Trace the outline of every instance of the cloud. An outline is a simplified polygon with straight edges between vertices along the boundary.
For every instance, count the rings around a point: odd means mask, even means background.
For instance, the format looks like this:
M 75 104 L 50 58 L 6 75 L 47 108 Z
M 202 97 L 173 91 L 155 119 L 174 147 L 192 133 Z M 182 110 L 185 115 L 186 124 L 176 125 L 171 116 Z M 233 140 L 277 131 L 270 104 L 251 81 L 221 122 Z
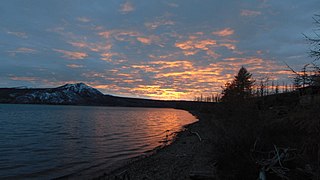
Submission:
M 35 81 L 39 80 L 39 78 L 35 77 L 27 77 L 19 76 L 21 77 L 13 76 L 9 78 L 12 80 L 17 81 L 32 81 L 30 82 Z
M 104 32 L 99 32 L 98 35 L 103 37 L 107 39 L 110 38 L 112 32 L 110 31 L 102 31 Z
M 226 28 L 221 30 L 210 33 L 220 36 L 216 39 L 211 39 L 209 35 L 203 32 L 195 32 L 188 36 L 188 40 L 183 41 L 175 43 L 175 47 L 176 47 L 182 50 L 182 53 L 186 56 L 194 56 L 204 51 L 208 56 L 203 56 L 203 58 L 211 58 L 217 59 L 222 56 L 223 51 L 220 47 L 226 48 L 231 51 L 231 53 L 241 54 L 243 53 L 237 50 L 237 46 L 234 44 L 238 42 L 238 41 L 232 39 L 228 39 L 224 38 L 227 37 L 233 34 L 234 32 L 235 31 L 230 28 Z
M 108 40 L 112 40 L 114 39 L 118 41 L 125 41 L 129 42 L 133 40 L 136 40 L 136 37 L 141 36 L 142 36 L 142 33 L 136 31 L 132 31 L 124 30 L 115 29 L 113 30 L 106 30 L 99 32 L 98 31 L 98 35 Z
M 126 2 L 125 3 L 121 5 L 120 10 L 121 13 L 126 14 L 131 12 L 135 10 L 134 6 L 128 1 Z
M 137 40 L 142 43 L 145 44 L 151 44 L 151 39 L 146 37 L 137 37 Z
M 190 50 L 195 49 L 208 50 L 209 46 L 216 45 L 218 41 L 210 39 L 206 39 L 206 40 L 195 41 L 189 40 L 183 42 L 179 42 L 175 43 L 175 46 L 183 50 Z
M 37 6 L 20 6 L 14 2 L 2 2 L 7 7 L 3 14 L 9 21 L 1 21 L 0 36 L 0 48 L 2 52 L 0 74 L 2 84 L 18 86 L 25 82 L 11 80 L 9 75 L 12 71 L 18 77 L 39 77 L 33 83 L 42 86 L 61 83 L 82 81 L 103 88 L 104 92 L 116 95 L 123 95 L 145 97 L 154 97 L 158 99 L 167 99 L 171 98 L 192 99 L 194 94 L 207 93 L 219 93 L 224 83 L 231 80 L 242 65 L 246 66 L 250 72 L 254 73 L 254 77 L 270 76 L 289 83 L 288 74 L 281 65 L 280 61 L 286 61 L 296 69 L 309 61 L 307 52 L 309 48 L 300 34 L 312 28 L 312 15 L 318 11 L 317 0 L 303 1 L 293 0 L 292 6 L 288 6 L 288 2 L 263 0 L 246 3 L 238 1 L 204 1 L 195 7 L 194 0 L 178 1 L 144 1 L 138 4 L 131 0 L 113 1 L 97 0 L 96 4 L 85 1 L 79 2 L 77 6 L 56 1 L 41 3 Z M 51 61 L 57 57 L 61 59 L 89 59 L 92 61 Z M 53 8 L 47 9 L 50 16 L 45 16 L 38 10 L 49 5 Z M 229 7 L 232 11 L 220 11 L 224 7 Z M 91 74 L 94 78 L 83 75 L 89 72 L 95 72 Z M 29 16 L 17 16 L 18 11 Z M 67 16 L 65 11 L 58 11 L 62 9 L 68 9 Z M 42 72 L 34 68 L 43 68 Z
M 131 38 L 134 37 L 140 36 L 140 33 L 135 31 L 115 31 L 113 34 L 114 38 L 119 41 L 128 41 L 128 42 L 132 40 Z
M 28 37 L 27 33 L 23 32 L 17 32 L 11 31 L 7 31 L 8 34 L 13 35 L 20 38 L 28 38 Z
M 22 47 L 20 48 L 18 48 L 14 50 L 8 51 L 10 54 L 10 55 L 15 56 L 17 54 L 36 54 L 38 51 L 34 49 Z
M 213 35 L 221 36 L 222 37 L 229 36 L 234 34 L 234 30 L 230 28 L 226 28 L 224 29 L 223 29 L 219 31 L 212 32 Z
M 212 58 L 216 59 L 220 57 L 222 56 L 216 52 L 212 50 L 209 50 L 205 53 L 211 57 L 214 57 Z
M 224 47 L 225 47 L 230 50 L 236 50 L 236 46 L 234 44 L 228 43 L 222 43 L 218 45 Z
M 109 44 L 107 45 L 111 45 L 113 43 L 118 43 L 114 41 L 127 42 L 128 42 L 131 44 L 135 44 L 138 42 L 146 45 L 155 44 L 161 47 L 163 47 L 163 45 L 162 41 L 160 37 L 156 35 L 147 35 L 146 33 L 138 31 L 131 31 L 118 29 L 115 29 L 111 30 L 106 30 L 99 32 L 98 31 L 98 35 L 106 39 Z M 81 44 L 79 44 L 82 46 L 85 46 Z
M 152 80 L 146 84 L 139 84 L 131 88 L 130 91 L 133 94 L 138 94 L 142 96 L 151 98 L 160 99 L 192 99 L 196 93 L 206 93 L 210 94 L 216 91 L 220 91 L 221 83 L 226 79 L 221 79 L 221 73 L 223 69 L 219 67 L 213 66 L 205 66 L 207 67 L 195 66 L 191 61 L 187 60 L 174 60 L 170 61 L 153 61 L 146 64 L 137 65 L 133 65 L 132 68 L 149 73 L 149 77 Z M 227 75 L 222 77 L 227 78 Z
M 89 18 L 85 17 L 80 17 L 76 19 L 79 21 L 85 23 L 87 23 L 91 21 Z
M 217 43 L 217 41 L 212 39 L 198 40 L 192 40 L 193 39 L 191 36 L 191 40 L 184 41 L 175 43 L 175 46 L 180 49 L 183 50 L 183 54 L 186 56 L 189 56 L 197 54 L 200 51 L 206 51 L 208 55 L 210 55 L 215 58 L 217 58 L 219 55 L 212 50 L 210 50 L 211 48 L 216 47 Z
M 108 51 L 112 48 L 112 44 L 111 43 L 105 44 L 100 43 L 96 42 L 91 43 L 85 42 L 73 42 L 72 41 L 68 42 L 68 43 L 75 47 L 83 49 L 87 49 L 93 52 Z
M 261 15 L 261 12 L 260 11 L 246 10 L 241 10 L 241 11 L 240 15 L 243 16 L 253 17 L 256 16 Z
M 67 67 L 72 68 L 76 69 L 74 68 L 80 68 L 85 67 L 83 65 L 75 64 L 68 64 Z
M 88 55 L 88 54 L 84 52 L 79 52 L 69 51 L 58 49 L 52 49 L 57 52 L 62 53 L 64 58 L 75 60 L 78 59 L 83 59 L 89 56 Z
M 283 70 L 284 67 L 273 61 L 252 56 L 253 57 L 235 57 L 221 58 L 221 60 L 205 66 L 197 65 L 190 60 L 152 61 L 147 63 L 135 64 L 129 68 L 131 76 L 130 77 L 134 79 L 141 74 L 147 73 L 150 80 L 146 83 L 136 82 L 137 84 L 130 89 L 131 94 L 137 94 L 143 97 L 148 97 L 158 99 L 192 99 L 195 95 L 199 95 L 201 93 L 205 95 L 210 95 L 214 93 L 221 93 L 221 87 L 227 82 L 232 80 L 235 74 L 241 66 L 245 65 L 250 72 L 254 73 L 254 78 L 264 77 L 268 76 L 272 80 L 281 80 L 281 78 L 285 78 L 291 73 Z
M 119 54 L 117 53 L 105 52 L 99 55 L 102 57 L 99 59 L 109 62 L 113 62 L 112 58 L 114 57 L 112 56 L 119 56 Z
M 75 47 L 81 48 L 85 48 L 89 46 L 87 43 L 83 42 L 70 42 L 68 43 Z
M 158 27 L 162 26 L 175 25 L 175 22 L 171 20 L 159 19 L 155 20 L 157 21 L 151 22 L 147 22 L 143 25 L 146 25 L 144 26 L 151 30 L 157 29 Z

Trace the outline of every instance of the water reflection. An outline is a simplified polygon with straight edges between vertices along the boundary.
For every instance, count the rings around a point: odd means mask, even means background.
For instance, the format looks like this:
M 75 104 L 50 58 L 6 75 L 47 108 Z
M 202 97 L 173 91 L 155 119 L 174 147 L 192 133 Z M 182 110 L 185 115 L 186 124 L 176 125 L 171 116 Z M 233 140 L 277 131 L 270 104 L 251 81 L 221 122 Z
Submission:
M 62 106 L 20 105 L 0 105 L 1 116 L 0 121 L 0 178 L 20 178 L 24 177 L 33 178 L 53 178 L 80 172 L 84 172 L 88 169 L 105 169 L 122 160 L 139 155 L 160 145 L 167 135 L 179 130 L 183 125 L 191 123 L 197 119 L 186 111 L 171 109 L 134 108 L 92 107 Z

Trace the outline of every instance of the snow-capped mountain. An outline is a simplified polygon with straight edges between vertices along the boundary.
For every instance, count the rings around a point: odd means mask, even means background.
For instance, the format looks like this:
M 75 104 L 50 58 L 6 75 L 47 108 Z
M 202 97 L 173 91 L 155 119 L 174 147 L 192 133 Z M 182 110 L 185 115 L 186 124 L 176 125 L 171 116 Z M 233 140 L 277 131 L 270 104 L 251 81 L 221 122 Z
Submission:
M 66 93 L 68 93 L 72 92 L 82 96 L 88 97 L 92 97 L 104 95 L 101 92 L 96 89 L 89 86 L 83 83 L 78 83 L 76 84 L 67 84 L 63 86 L 61 86 L 57 88 L 56 89 L 60 90 Z
M 111 106 L 134 107 L 154 107 L 177 108 L 183 108 L 181 109 L 198 107 L 200 105 L 198 103 L 185 101 L 166 101 L 146 99 L 124 97 L 120 97 L 109 95 L 105 95 L 96 89 L 89 86 L 83 83 L 77 83 L 75 84 L 68 84 L 54 88 L 29 88 L 25 87 L 7 88 L 0 88 L 0 103 L 13 104 L 50 104 L 77 105 L 88 105 Z
M 74 84 L 67 84 L 56 88 L 34 89 L 11 89 L 8 95 L 13 103 L 32 103 L 55 104 L 85 104 L 97 101 L 104 96 L 101 92 L 83 83 L 78 83 Z

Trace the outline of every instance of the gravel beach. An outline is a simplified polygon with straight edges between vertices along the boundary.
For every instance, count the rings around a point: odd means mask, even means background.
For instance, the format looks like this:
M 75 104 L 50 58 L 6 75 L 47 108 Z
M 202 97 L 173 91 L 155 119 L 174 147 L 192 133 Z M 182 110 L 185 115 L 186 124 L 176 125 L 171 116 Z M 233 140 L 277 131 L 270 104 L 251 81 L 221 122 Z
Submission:
M 213 133 L 210 125 L 212 118 L 210 115 L 192 113 L 200 120 L 192 124 L 186 126 L 184 130 L 178 133 L 174 141 L 169 145 L 162 148 L 155 149 L 150 155 L 138 158 L 113 171 L 110 173 L 106 173 L 94 179 L 103 179 L 107 180 L 120 179 L 164 179 L 195 179 L 199 178 L 204 179 L 215 179 L 215 172 L 216 158 L 213 143 Z

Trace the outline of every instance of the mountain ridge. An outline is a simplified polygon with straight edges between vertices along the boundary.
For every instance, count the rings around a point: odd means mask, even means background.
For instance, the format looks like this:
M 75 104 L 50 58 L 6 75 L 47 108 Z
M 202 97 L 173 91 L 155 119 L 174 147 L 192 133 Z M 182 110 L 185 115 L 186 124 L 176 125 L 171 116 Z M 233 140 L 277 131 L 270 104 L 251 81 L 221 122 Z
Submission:
M 182 101 L 169 101 L 159 100 L 145 99 L 124 97 L 120 97 L 104 94 L 98 90 L 81 82 L 79 83 L 71 84 L 67 84 L 60 86 L 52 88 L 23 88 L 19 87 L 15 88 L 0 88 L 0 103 L 17 104 L 42 104 L 65 105 L 78 105 L 111 106 L 138 107 L 155 107 L 172 108 L 187 109 L 191 109 L 195 107 L 199 107 L 199 104 L 209 104 L 204 102 Z
M 97 90 L 83 83 L 77 83 L 75 84 L 68 84 L 61 86 L 53 88 L 0 88 L 0 102 L 14 103 L 31 104 L 80 104 L 87 103 L 91 101 L 95 101 L 98 98 L 104 96 L 104 94 Z

